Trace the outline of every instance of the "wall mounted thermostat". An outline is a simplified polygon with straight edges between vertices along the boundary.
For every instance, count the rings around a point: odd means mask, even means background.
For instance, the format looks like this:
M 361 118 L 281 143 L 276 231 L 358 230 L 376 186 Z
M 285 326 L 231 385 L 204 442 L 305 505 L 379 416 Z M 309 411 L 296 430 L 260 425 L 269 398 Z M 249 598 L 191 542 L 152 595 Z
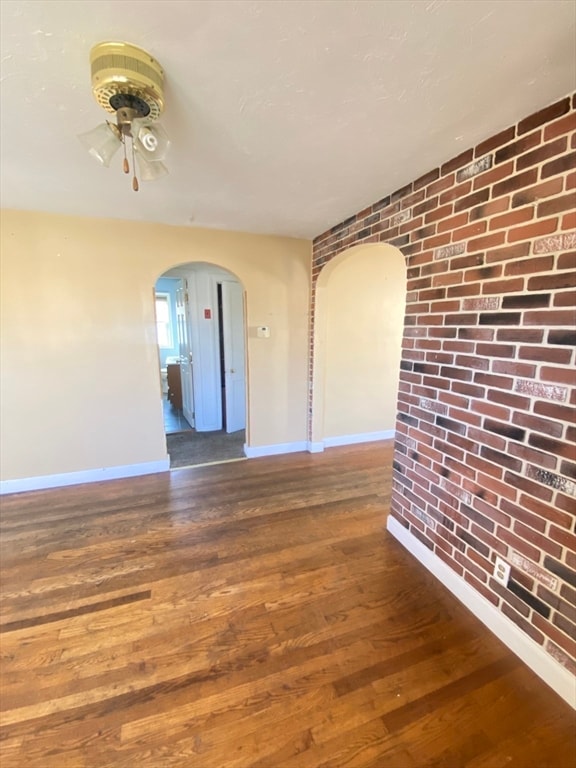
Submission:
M 257 329 L 257 337 L 260 338 L 269 338 L 270 336 L 270 328 L 267 326 L 258 326 Z

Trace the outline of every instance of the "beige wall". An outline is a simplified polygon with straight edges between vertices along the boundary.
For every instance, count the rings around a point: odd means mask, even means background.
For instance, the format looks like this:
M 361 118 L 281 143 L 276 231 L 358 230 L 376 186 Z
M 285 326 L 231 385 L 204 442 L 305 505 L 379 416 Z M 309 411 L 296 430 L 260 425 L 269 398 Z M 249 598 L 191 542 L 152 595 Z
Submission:
M 306 440 L 309 279 L 311 243 L 303 240 L 121 221 L 69 217 L 3 210 L 0 233 L 2 258 L 0 322 L 2 358 L 1 435 L 2 479 L 14 479 L 158 461 L 166 458 L 154 316 L 153 287 L 157 278 L 170 267 L 200 260 L 229 269 L 243 282 L 247 297 L 249 404 L 249 445 L 257 446 Z M 270 339 L 256 339 L 256 325 L 269 325 Z
M 404 256 L 395 248 L 387 244 L 355 246 L 331 261 L 323 270 L 318 280 L 316 310 L 314 423 L 313 440 L 393 430 L 395 426 L 398 380 L 406 291 L 406 270 Z

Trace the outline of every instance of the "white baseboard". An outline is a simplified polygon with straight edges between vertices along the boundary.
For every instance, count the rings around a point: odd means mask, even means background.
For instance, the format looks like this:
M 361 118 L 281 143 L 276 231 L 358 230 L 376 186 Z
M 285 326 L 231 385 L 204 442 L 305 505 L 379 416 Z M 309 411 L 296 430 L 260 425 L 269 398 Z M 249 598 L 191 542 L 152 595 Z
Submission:
M 244 453 L 249 458 L 253 458 L 299 452 L 307 451 L 308 445 L 307 441 L 298 441 L 298 442 L 275 444 L 260 446 L 249 446 L 244 443 Z
M 325 447 L 333 447 L 384 440 L 387 440 L 395 437 L 395 429 L 387 430 L 366 433 L 352 434 L 324 438 L 323 443 Z
M 311 453 L 316 453 L 324 451 L 325 446 L 323 441 L 307 441 L 307 451 Z
M 453 570 L 406 530 L 391 514 L 387 521 L 387 529 L 401 544 L 445 586 L 479 619 L 547 684 L 571 706 L 576 709 L 576 680 L 570 672 L 551 657 L 493 605 L 456 574 Z
M 45 489 L 131 477 L 164 472 L 169 470 L 170 460 L 167 456 L 164 460 L 128 465 L 116 466 L 59 474 L 0 481 L 0 495 Z

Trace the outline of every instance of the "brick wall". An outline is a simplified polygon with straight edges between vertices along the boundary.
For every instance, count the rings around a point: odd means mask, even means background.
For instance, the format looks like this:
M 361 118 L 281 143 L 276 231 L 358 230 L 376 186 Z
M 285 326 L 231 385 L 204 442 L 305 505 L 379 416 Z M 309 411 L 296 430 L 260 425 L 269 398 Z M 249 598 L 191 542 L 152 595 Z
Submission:
M 329 230 L 314 240 L 312 275 L 312 323 L 316 282 L 323 265 L 346 248 L 362 243 L 385 242 L 397 246 L 407 258 L 408 287 L 401 369 L 391 515 L 563 666 L 576 673 L 576 433 L 575 316 L 576 296 L 576 100 L 575 96 L 560 100 L 462 154 Z M 513 567 L 506 588 L 492 577 L 497 554 Z

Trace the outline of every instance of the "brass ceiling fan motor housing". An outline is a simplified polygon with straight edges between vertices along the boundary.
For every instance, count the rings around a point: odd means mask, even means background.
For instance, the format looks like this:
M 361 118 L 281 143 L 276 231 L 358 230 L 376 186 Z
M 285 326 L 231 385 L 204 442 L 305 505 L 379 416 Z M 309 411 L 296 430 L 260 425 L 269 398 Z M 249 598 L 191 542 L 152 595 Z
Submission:
M 107 112 L 114 113 L 123 108 L 133 109 L 142 117 L 147 117 L 152 121 L 157 120 L 164 109 L 164 96 L 163 89 L 164 73 L 161 66 L 149 53 L 134 45 L 124 42 L 101 42 L 92 48 L 90 54 L 92 89 L 97 102 Z

